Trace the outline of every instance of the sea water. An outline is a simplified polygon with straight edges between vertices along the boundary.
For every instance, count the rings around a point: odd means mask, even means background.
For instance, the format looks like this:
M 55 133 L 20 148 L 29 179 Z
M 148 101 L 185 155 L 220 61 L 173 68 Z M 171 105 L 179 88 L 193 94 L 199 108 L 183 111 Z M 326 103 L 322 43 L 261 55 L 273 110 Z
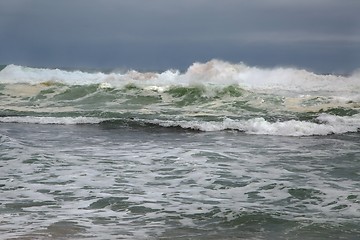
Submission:
M 32 68 L 9 65 L 0 71 L 0 231 L 3 239 L 277 239 L 360 239 L 360 76 L 357 72 L 344 76 L 315 74 L 304 70 L 289 68 L 264 69 L 214 60 L 206 63 L 194 63 L 184 74 L 174 69 L 159 73 L 130 71 L 105 73 Z

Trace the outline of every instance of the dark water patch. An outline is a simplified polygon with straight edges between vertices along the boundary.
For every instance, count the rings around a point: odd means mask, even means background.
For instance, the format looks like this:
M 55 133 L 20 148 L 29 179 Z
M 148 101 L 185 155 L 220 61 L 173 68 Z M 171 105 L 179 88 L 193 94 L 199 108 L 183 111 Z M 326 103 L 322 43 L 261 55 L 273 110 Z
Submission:
M 32 164 L 41 162 L 42 161 L 38 158 L 34 157 L 27 159 L 22 162 L 25 164 Z
M 266 198 L 258 194 L 261 192 L 255 191 L 249 191 L 251 192 L 246 192 L 245 195 L 247 195 L 249 200 L 250 201 L 254 201 L 264 199 Z
M 23 163 L 27 164 L 31 164 L 40 163 L 47 167 L 50 165 L 53 160 L 53 156 L 52 156 L 48 154 L 32 154 L 29 158 L 24 160 Z
M 1 184 L 1 186 L 0 186 L 2 191 L 7 191 L 12 192 L 10 191 L 15 191 L 23 189 L 25 189 L 25 187 L 20 185 L 18 186 L 7 186 L 7 184 Z
M 359 113 L 359 110 L 354 109 L 350 108 L 339 107 L 337 108 L 331 108 L 324 110 L 322 109 L 318 112 L 321 113 L 325 113 L 337 116 L 352 116 Z
M 345 180 L 350 179 L 348 180 L 359 179 L 360 181 L 360 178 L 358 172 L 359 172 L 358 169 L 352 168 L 350 169 L 346 167 L 336 166 L 337 167 L 332 167 L 330 171 L 328 172 L 332 175 L 330 176 L 336 177 L 336 178 Z
M 161 209 L 154 209 L 143 206 L 135 205 L 136 206 L 131 206 L 127 209 L 133 214 L 137 214 L 141 215 L 145 214 L 159 211 Z
M 346 197 L 348 198 L 346 199 L 350 200 L 354 200 L 358 198 L 358 195 L 352 195 L 352 194 Z
M 360 152 L 350 152 L 339 155 L 335 158 L 331 158 L 331 163 L 328 171 L 330 175 L 339 179 L 347 180 L 353 180 L 355 179 L 360 180 L 360 177 L 358 173 L 358 168 L 357 168 L 353 166 L 358 166 L 360 163 Z
M 347 204 L 341 204 L 336 206 L 332 208 L 330 209 L 332 210 L 341 210 L 345 209 L 349 207 Z
M 108 207 L 112 210 L 115 211 L 122 211 L 128 209 L 128 208 L 130 205 L 131 204 L 127 201 L 125 200 L 128 200 L 128 197 L 109 197 L 107 198 L 103 198 L 96 201 L 90 204 L 88 208 L 91 209 L 102 209 Z
M 177 132 L 181 133 L 192 132 L 190 133 L 202 132 L 202 131 L 188 127 L 183 127 L 179 125 L 173 124 L 175 125 L 168 125 L 163 126 L 160 122 L 158 123 L 149 119 L 151 120 L 132 118 L 134 117 L 130 117 L 128 118 L 122 118 L 106 120 L 100 122 L 100 126 L 103 128 L 108 129 L 125 128 L 144 130 L 148 132 Z M 147 117 L 151 118 L 152 114 L 151 116 Z M 145 117 L 147 116 L 142 116 Z
M 299 188 L 292 188 L 288 190 L 288 193 L 293 197 L 300 200 L 305 200 L 312 199 L 321 200 L 321 197 L 318 196 L 320 196 L 326 195 L 320 191 L 315 189 Z
M 259 212 L 244 212 L 237 214 L 230 212 L 226 214 L 233 216 L 226 217 L 222 217 L 222 213 L 214 208 L 214 210 L 204 214 L 185 215 L 186 218 L 191 218 L 197 227 L 183 226 L 175 227 L 166 231 L 159 239 L 237 239 L 287 239 L 286 232 L 289 229 L 295 228 L 300 225 L 293 221 L 282 219 L 281 217 Z
M 279 185 L 275 183 L 270 183 L 272 184 L 268 184 L 259 188 L 259 190 L 270 190 L 274 189 Z
M 53 201 L 37 201 L 29 200 L 27 201 L 24 200 L 20 201 L 15 201 L 12 203 L 7 203 L 5 204 L 5 208 L 8 210 L 12 209 L 13 210 L 21 211 L 25 209 L 23 208 L 38 207 L 47 206 L 56 205 L 57 203 Z
M 55 239 L 74 238 L 82 236 L 78 234 L 85 233 L 87 228 L 83 226 L 82 226 L 76 222 L 72 221 L 60 221 L 52 224 L 48 226 L 46 230 L 44 231 L 50 238 Z
M 293 223 L 285 219 L 281 219 L 280 214 L 273 215 L 268 213 L 258 212 L 243 212 L 231 217 L 233 218 L 225 221 L 226 225 L 234 226 L 243 228 L 244 229 L 248 228 L 255 232 L 259 231 L 262 227 L 272 228 L 278 226 L 283 226 L 289 224 L 293 225 Z
M 227 230 L 227 234 L 231 236 L 242 236 L 239 238 L 254 239 L 329 239 L 357 239 L 356 235 L 360 232 L 356 225 L 357 224 L 340 224 L 328 222 L 329 223 L 315 223 L 309 220 L 300 221 L 298 220 L 285 218 L 279 214 L 271 214 L 259 212 L 245 212 L 240 214 L 232 220 L 228 221 L 225 225 Z
M 294 239 L 312 239 L 316 240 L 325 239 L 351 239 L 355 240 L 360 238 L 360 230 L 357 223 L 352 223 L 300 223 L 300 226 L 289 231 L 287 235 L 292 237 Z

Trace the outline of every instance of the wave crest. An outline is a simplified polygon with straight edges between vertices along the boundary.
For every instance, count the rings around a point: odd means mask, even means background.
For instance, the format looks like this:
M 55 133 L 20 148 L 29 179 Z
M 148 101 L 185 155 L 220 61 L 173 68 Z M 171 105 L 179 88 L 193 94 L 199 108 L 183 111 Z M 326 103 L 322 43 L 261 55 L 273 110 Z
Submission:
M 89 117 L 32 117 L 28 116 L 22 117 L 6 117 L 0 118 L 0 122 L 5 123 L 19 123 L 42 124 L 72 125 L 79 124 L 95 124 L 110 123 L 114 125 L 118 124 L 120 128 L 123 125 L 138 127 L 145 127 L 149 125 L 170 128 L 175 128 L 188 129 L 198 131 L 209 132 L 229 130 L 233 130 L 243 132 L 248 134 L 267 135 L 294 136 L 328 135 L 331 134 L 341 134 L 349 132 L 356 132 L 360 131 L 360 114 L 349 116 L 335 116 L 327 114 L 322 114 L 316 118 L 317 122 L 310 122 L 294 120 L 272 122 L 268 121 L 263 118 L 256 118 L 245 120 L 237 120 L 226 118 L 222 121 L 167 120 L 160 120 L 156 119 L 152 120 L 138 119 L 109 119 Z
M 349 117 L 349 116 L 342 117 L 325 114 L 321 114 L 317 119 L 319 123 L 295 120 L 271 122 L 268 121 L 263 118 L 257 118 L 246 120 L 234 120 L 227 118 L 220 122 L 192 121 L 168 121 L 158 120 L 150 121 L 164 127 L 180 127 L 186 129 L 190 129 L 202 131 L 211 131 L 234 130 L 244 132 L 250 134 L 270 135 L 293 136 L 327 135 L 332 134 L 340 134 L 350 132 L 358 132 L 360 129 L 360 114 Z
M 12 84 L 17 83 L 37 84 L 47 82 L 55 82 L 69 85 L 108 84 L 115 87 L 121 87 L 130 83 L 137 84 L 140 86 L 157 86 L 161 87 L 175 85 L 189 86 L 196 84 L 204 84 L 229 85 L 236 84 L 249 90 L 280 90 L 300 92 L 328 91 L 335 92 L 349 92 L 360 91 L 360 76 L 357 72 L 349 76 L 325 75 L 317 74 L 304 70 L 292 68 L 285 68 L 281 67 L 269 69 L 248 66 L 242 63 L 236 64 L 218 60 L 212 60 L 205 63 L 193 63 L 184 74 L 176 70 L 169 70 L 162 72 L 140 72 L 133 70 L 123 73 L 90 73 L 79 71 L 68 71 L 57 69 L 49 69 L 33 68 L 13 65 L 9 65 L 0 71 L 0 83 Z

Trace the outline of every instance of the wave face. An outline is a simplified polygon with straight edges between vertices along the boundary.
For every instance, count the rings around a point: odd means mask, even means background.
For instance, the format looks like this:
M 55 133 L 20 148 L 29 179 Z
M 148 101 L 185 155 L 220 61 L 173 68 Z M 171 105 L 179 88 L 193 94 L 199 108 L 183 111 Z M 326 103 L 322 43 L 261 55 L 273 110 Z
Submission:
M 78 71 L 67 71 L 56 69 L 41 69 L 12 65 L 8 65 L 0 71 L 0 122 L 13 122 L 47 124 L 104 124 L 109 123 L 127 126 L 146 126 L 173 127 L 203 131 L 235 130 L 251 134 L 262 134 L 294 136 L 338 134 L 349 132 L 358 132 L 360 128 L 360 71 L 348 76 L 321 75 L 306 71 L 292 68 L 283 68 L 265 69 L 215 60 L 204 63 L 194 63 L 184 74 L 174 69 L 161 72 L 142 72 L 134 71 L 105 73 L 99 72 L 93 73 Z

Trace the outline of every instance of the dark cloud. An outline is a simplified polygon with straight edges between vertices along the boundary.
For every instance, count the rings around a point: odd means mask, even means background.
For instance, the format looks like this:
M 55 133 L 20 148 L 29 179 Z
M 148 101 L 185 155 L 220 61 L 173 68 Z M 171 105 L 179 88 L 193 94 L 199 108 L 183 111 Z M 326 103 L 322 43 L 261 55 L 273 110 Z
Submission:
M 126 0 L 122 1 L 112 0 L 68 0 L 58 1 L 36 0 L 2 0 L 0 4 L 0 63 L 10 63 L 46 66 L 72 66 L 154 68 L 184 68 L 195 61 L 204 61 L 214 58 L 265 66 L 290 65 L 309 68 L 319 71 L 351 71 L 360 66 L 360 18 L 358 11 L 360 4 L 359 0 L 306 0 L 300 1 L 276 0 L 226 0 L 222 1 L 202 0 Z

